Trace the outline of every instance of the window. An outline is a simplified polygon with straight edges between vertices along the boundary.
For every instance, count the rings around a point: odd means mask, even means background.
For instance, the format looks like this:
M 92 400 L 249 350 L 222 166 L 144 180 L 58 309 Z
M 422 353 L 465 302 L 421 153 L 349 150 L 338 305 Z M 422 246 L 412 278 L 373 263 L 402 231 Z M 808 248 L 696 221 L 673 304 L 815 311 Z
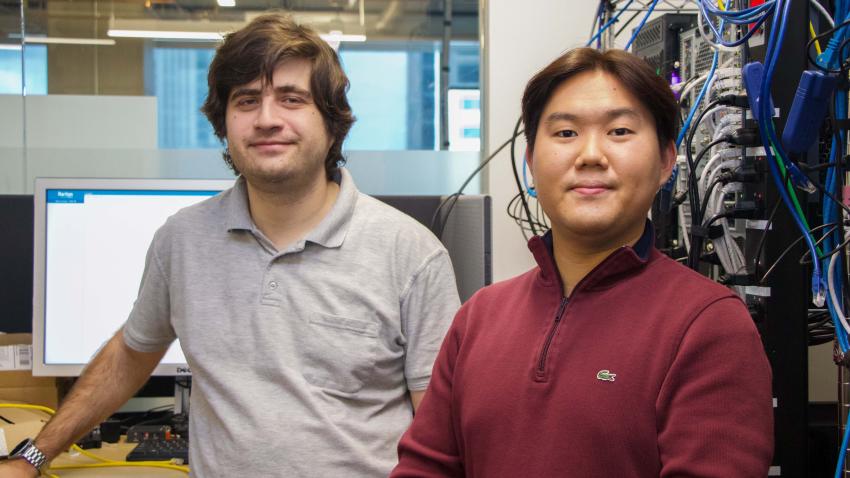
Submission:
M 25 51 L 23 55 L 26 79 L 27 95 L 42 95 L 47 94 L 47 47 L 43 45 L 27 45 L 23 48 L 18 45 L 11 45 L 5 44 L 0 46 L 0 94 L 13 94 L 18 95 L 22 94 L 22 59 L 21 50 Z
M 344 146 L 345 150 L 438 150 L 439 117 L 438 113 L 440 42 L 421 41 L 416 42 L 377 42 L 361 44 L 343 44 L 340 49 L 340 57 L 350 81 L 349 101 L 357 119 Z M 167 149 L 219 148 L 220 143 L 200 110 L 207 93 L 206 74 L 214 53 L 214 48 L 155 47 L 150 68 L 153 74 L 151 95 L 157 96 L 159 147 Z M 462 138 L 458 150 L 478 150 L 480 146 L 480 108 L 478 104 L 479 44 L 472 42 L 452 44 L 450 67 L 450 87 L 462 92 L 467 101 L 456 109 L 450 108 L 450 127 L 456 122 L 460 128 L 458 135 L 452 134 L 450 138 Z
M 157 97 L 157 126 L 159 147 L 165 149 L 183 149 L 218 148 L 221 144 L 214 134 L 211 126 L 200 110 L 207 93 L 207 70 L 215 52 L 214 48 L 154 47 L 153 52 L 153 95 Z

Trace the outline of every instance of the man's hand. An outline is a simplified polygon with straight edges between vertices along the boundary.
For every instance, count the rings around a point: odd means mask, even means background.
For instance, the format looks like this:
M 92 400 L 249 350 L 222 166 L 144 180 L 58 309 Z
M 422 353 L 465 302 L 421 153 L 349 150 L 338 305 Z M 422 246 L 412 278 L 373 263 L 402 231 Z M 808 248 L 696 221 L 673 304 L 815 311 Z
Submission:
M 138 352 L 126 345 L 123 339 L 123 333 L 120 329 L 101 350 L 86 368 L 55 414 L 45 425 L 35 439 L 36 446 L 45 456 L 47 460 L 51 460 L 67 449 L 78 439 L 93 428 L 124 403 L 139 389 L 165 354 L 165 349 L 155 352 Z M 32 469 L 26 474 L 12 473 L 12 466 L 0 468 L 0 478 L 8 476 L 32 477 L 37 476 L 35 468 L 22 460 L 15 459 L 14 469 L 24 471 L 24 464 Z
M 0 463 L 0 477 L 5 478 L 36 478 L 39 473 L 34 467 L 24 460 L 19 458 L 17 458 L 1 462 Z

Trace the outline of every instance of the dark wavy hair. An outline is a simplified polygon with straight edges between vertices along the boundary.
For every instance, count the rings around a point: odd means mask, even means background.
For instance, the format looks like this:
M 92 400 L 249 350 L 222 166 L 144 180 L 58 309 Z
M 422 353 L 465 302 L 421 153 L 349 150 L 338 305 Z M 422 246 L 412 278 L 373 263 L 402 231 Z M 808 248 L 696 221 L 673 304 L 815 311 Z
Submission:
M 592 48 L 576 48 L 565 53 L 540 71 L 528 82 L 522 100 L 522 119 L 525 126 L 525 136 L 529 151 L 533 151 L 534 143 L 541 116 L 545 107 L 555 90 L 562 84 L 580 73 L 591 71 L 602 71 L 614 77 L 643 105 L 648 109 L 654 120 L 659 144 L 662 149 L 675 139 L 679 120 L 677 103 L 670 87 L 664 79 L 655 73 L 651 66 L 642 59 L 625 51 L 612 49 L 603 52 Z
M 262 78 L 271 83 L 275 68 L 283 61 L 291 59 L 305 59 L 311 62 L 311 93 L 318 109 L 322 115 L 327 130 L 333 141 L 325 160 L 325 168 L 329 179 L 345 160 L 342 154 L 342 144 L 355 120 L 346 96 L 349 84 L 335 51 L 313 30 L 297 23 L 289 15 L 279 12 L 260 15 L 243 28 L 227 35 L 217 50 L 208 72 L 208 95 L 201 109 L 211 124 L 217 137 L 223 141 L 226 137 L 226 112 L 229 96 L 233 88 Z M 229 167 L 239 174 L 229 154 L 226 150 L 223 157 Z

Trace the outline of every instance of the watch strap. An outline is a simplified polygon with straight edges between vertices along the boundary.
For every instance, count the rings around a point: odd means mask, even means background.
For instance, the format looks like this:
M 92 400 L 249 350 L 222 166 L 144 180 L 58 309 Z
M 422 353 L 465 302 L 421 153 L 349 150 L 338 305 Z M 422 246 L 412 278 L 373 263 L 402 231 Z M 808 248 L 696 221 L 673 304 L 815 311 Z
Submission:
M 47 461 L 47 457 L 36 447 L 32 439 L 28 439 L 17 446 L 10 458 L 22 458 L 38 470 L 40 471 L 41 469 Z

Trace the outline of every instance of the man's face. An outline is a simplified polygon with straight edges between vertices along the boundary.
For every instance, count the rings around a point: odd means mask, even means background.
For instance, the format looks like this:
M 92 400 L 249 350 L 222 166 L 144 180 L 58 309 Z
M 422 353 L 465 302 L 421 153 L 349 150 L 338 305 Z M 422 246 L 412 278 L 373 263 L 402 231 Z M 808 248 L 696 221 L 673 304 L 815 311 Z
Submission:
M 617 248 L 637 239 L 643 231 L 645 219 L 656 192 L 669 176 L 675 159 L 675 148 L 672 143 L 662 150 L 659 146 L 654 121 L 649 111 L 613 77 L 601 71 L 592 71 L 579 74 L 559 86 L 550 98 L 541 116 L 529 161 L 540 203 L 551 220 L 556 233 L 581 241 Z
M 274 71 L 270 85 L 261 78 L 232 89 L 226 108 L 226 135 L 229 149 L 235 166 L 250 184 L 271 184 L 285 182 L 308 183 L 318 180 L 318 176 L 325 174 L 324 162 L 332 142 L 320 112 L 314 103 L 310 88 L 311 66 L 309 61 L 301 59 L 292 59 L 279 64 Z

